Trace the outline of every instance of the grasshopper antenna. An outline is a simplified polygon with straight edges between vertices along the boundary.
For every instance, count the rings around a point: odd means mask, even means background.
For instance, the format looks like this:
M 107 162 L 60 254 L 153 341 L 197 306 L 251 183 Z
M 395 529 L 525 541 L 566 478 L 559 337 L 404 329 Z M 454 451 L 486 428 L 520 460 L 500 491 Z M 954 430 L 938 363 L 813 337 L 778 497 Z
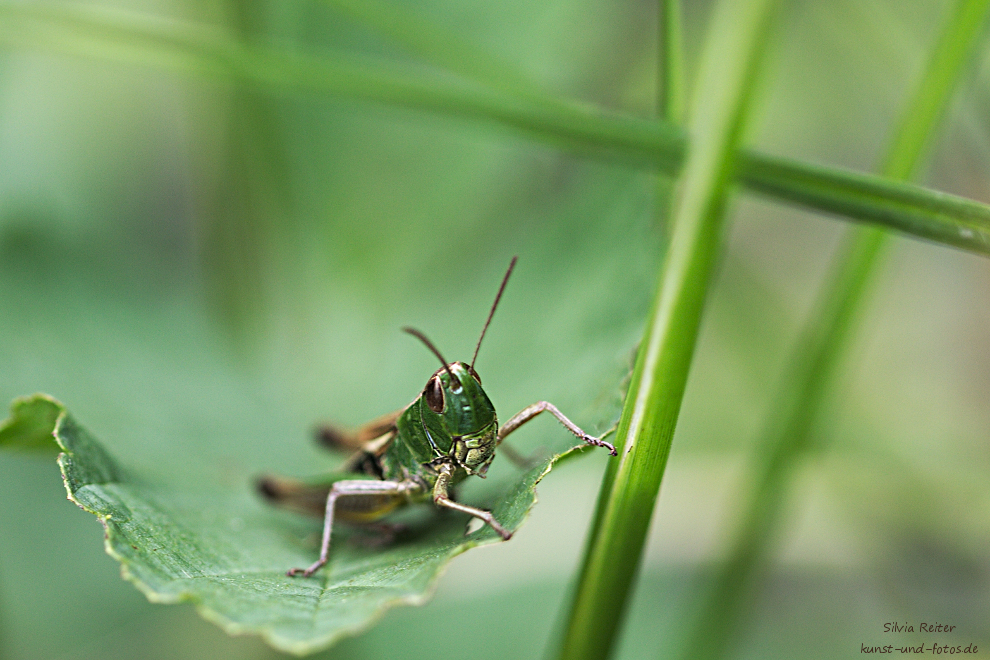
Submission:
M 431 341 L 421 332 L 411 327 L 402 327 L 402 331 L 403 331 L 416 337 L 424 343 L 434 354 L 441 362 L 451 379 L 452 383 L 458 381 L 450 369 L 448 363 Z
M 470 365 L 472 370 L 483 339 L 494 314 L 509 278 L 514 268 L 518 257 L 514 256 L 511 261 L 497 293 L 495 299 L 476 346 Z

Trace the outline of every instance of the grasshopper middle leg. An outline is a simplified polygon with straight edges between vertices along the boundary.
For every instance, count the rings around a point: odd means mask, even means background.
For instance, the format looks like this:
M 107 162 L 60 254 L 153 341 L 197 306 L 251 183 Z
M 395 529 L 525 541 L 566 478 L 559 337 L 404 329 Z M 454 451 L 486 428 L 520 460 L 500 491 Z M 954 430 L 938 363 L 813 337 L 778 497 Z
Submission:
M 499 444 L 512 432 L 541 413 L 548 412 L 558 419 L 570 432 L 583 441 L 591 445 L 604 447 L 610 451 L 611 455 L 616 456 L 617 452 L 612 444 L 588 434 L 566 417 L 552 404 L 546 401 L 540 401 L 528 406 L 508 420 L 499 430 L 498 439 Z
M 327 563 L 328 559 L 335 506 L 339 498 L 354 498 L 363 497 L 367 499 L 370 506 L 360 508 L 366 509 L 368 514 L 373 514 L 376 508 L 387 511 L 394 507 L 392 498 L 402 498 L 422 491 L 423 486 L 414 480 L 394 481 L 361 480 L 345 480 L 332 483 L 326 503 L 320 558 L 306 569 L 294 568 L 286 572 L 288 576 L 302 575 L 307 578 Z
M 513 535 L 498 523 L 491 512 L 459 503 L 452 500 L 449 495 L 450 484 L 454 473 L 454 468 L 449 464 L 444 464 L 438 467 L 438 476 L 433 491 L 433 501 L 437 505 L 463 512 L 481 520 L 487 524 L 493 529 L 506 541 Z

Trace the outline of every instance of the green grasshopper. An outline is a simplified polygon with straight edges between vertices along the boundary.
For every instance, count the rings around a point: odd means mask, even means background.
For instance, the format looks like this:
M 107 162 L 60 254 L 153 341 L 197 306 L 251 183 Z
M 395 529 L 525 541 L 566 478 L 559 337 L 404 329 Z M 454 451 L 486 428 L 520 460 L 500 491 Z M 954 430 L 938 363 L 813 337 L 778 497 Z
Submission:
M 516 262 L 514 256 L 503 279 L 480 336 L 470 363 L 448 362 L 422 333 L 409 327 L 402 329 L 420 339 L 443 365 L 429 379 L 424 389 L 408 406 L 371 422 L 351 433 L 328 426 L 320 430 L 320 439 L 330 447 L 357 450 L 345 464 L 340 478 L 318 486 L 279 477 L 264 477 L 257 482 L 260 493 L 277 505 L 303 512 L 325 515 L 319 559 L 307 568 L 291 568 L 286 575 L 309 577 L 327 563 L 335 516 L 349 522 L 372 523 L 402 505 L 431 498 L 435 505 L 463 512 L 485 522 L 506 541 L 513 535 L 494 518 L 491 512 L 457 502 L 451 496 L 453 487 L 469 475 L 484 477 L 495 455 L 496 447 L 511 433 L 542 412 L 550 412 L 573 434 L 590 445 L 605 447 L 616 456 L 613 445 L 584 432 L 550 403 L 542 400 L 527 407 L 499 427 L 495 409 L 481 385 L 481 379 L 473 366 L 480 346 Z M 513 460 L 519 455 L 506 451 Z

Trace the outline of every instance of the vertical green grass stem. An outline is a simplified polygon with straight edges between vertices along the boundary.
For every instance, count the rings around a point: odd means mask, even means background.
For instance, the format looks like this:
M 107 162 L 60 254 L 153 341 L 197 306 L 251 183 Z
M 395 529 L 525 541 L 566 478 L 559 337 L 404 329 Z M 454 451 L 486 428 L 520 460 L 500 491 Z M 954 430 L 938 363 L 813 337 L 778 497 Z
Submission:
M 604 482 L 570 610 L 559 657 L 568 660 L 607 658 L 611 652 L 641 558 L 648 526 L 662 479 L 694 349 L 703 307 L 721 244 L 723 220 L 737 149 L 773 13 L 774 0 L 753 0 L 718 3 L 701 70 L 699 94 L 691 125 L 692 139 L 672 214 L 672 235 L 616 435 L 620 451 Z
M 694 659 L 724 657 L 751 601 L 753 590 L 770 555 L 784 503 L 791 469 L 808 448 L 811 431 L 855 321 L 887 247 L 889 235 L 881 229 L 865 228 L 853 230 L 821 293 L 816 307 L 799 339 L 772 410 L 773 416 L 764 432 L 761 447 L 762 461 L 754 476 L 753 492 L 740 522 L 740 530 L 727 562 L 719 569 L 682 656 Z M 902 116 L 881 171 L 889 178 L 906 179 L 915 171 L 972 53 L 979 43 L 990 5 L 988 0 L 960 0 L 943 31 L 916 94 Z

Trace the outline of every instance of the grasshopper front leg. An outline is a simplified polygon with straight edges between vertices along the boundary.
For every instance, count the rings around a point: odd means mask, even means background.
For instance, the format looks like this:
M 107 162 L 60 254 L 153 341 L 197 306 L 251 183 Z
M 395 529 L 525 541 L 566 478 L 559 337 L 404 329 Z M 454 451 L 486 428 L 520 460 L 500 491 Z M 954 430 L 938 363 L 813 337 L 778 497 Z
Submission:
M 505 540 L 511 538 L 512 534 L 497 522 L 491 512 L 466 505 L 451 500 L 449 496 L 449 490 L 455 469 L 449 464 L 441 464 L 438 469 L 438 475 L 433 492 L 433 500 L 436 505 L 452 509 L 466 513 L 485 522 Z
M 555 417 L 572 433 L 578 438 L 591 445 L 603 447 L 609 450 L 612 456 L 618 455 L 612 444 L 589 435 L 563 415 L 554 405 L 546 401 L 541 401 L 528 406 L 508 420 L 500 429 L 498 435 L 498 443 L 502 442 L 504 438 L 527 422 L 543 412 L 549 412 Z
M 338 499 L 344 497 L 363 497 L 368 499 L 361 508 L 372 514 L 377 507 L 387 512 L 394 506 L 392 498 L 407 497 L 421 491 L 423 486 L 411 479 L 402 481 L 346 480 L 333 483 L 327 496 L 320 558 L 306 569 L 296 568 L 288 570 L 286 574 L 290 577 L 300 575 L 309 577 L 327 563 L 328 559 L 335 506 Z

